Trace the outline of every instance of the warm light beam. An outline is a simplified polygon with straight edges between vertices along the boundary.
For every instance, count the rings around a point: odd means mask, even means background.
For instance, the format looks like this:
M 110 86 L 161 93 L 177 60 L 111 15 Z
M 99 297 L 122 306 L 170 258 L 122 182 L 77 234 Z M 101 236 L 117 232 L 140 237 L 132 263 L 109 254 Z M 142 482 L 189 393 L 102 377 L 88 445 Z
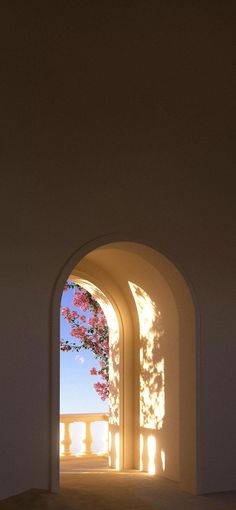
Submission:
M 164 450 L 161 450 L 161 455 L 162 469 L 164 473 L 166 466 L 166 458 Z
M 150 475 L 154 475 L 156 471 L 155 463 L 156 447 L 156 439 L 155 437 L 151 435 L 152 436 L 148 436 L 148 442 L 147 440 L 148 450 L 148 472 Z
M 140 434 L 140 471 L 143 471 L 143 447 L 144 445 L 143 436 L 144 435 Z
M 119 470 L 120 468 L 120 443 L 119 432 L 116 432 L 115 435 L 115 447 L 116 463 L 116 469 Z

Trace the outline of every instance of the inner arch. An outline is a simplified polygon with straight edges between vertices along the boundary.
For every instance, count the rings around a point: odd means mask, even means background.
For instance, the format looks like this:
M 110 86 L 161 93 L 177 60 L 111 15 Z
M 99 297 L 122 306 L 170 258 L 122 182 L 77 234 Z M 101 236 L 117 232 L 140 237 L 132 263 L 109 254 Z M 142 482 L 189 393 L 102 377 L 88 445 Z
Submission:
M 182 274 L 168 258 L 150 246 L 133 242 L 112 242 L 101 246 L 99 241 L 87 250 L 84 246 L 78 253 L 79 262 L 72 271 L 72 276 L 92 284 L 110 299 L 118 317 L 120 336 L 120 357 L 119 361 L 120 377 L 119 402 L 120 430 L 120 467 L 126 469 L 143 469 L 179 482 L 181 488 L 195 494 L 198 489 L 197 462 L 197 416 L 196 375 L 196 355 L 197 349 L 195 308 L 190 288 Z M 143 295 L 147 296 L 161 314 L 163 329 L 161 336 L 161 356 L 155 367 L 160 376 L 165 391 L 155 397 L 160 402 L 162 397 L 162 411 L 156 414 L 158 424 L 154 430 L 153 422 L 147 436 L 140 420 L 140 343 L 142 335 L 142 320 L 135 296 L 131 290 L 132 284 L 134 289 L 142 289 Z M 117 432 L 115 439 L 117 443 Z

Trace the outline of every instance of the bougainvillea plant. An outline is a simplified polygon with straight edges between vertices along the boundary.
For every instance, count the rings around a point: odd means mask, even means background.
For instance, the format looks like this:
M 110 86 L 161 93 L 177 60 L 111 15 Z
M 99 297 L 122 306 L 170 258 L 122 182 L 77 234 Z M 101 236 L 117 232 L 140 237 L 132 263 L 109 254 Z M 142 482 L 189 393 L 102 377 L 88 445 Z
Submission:
M 70 332 L 71 337 L 76 340 L 76 342 L 60 339 L 60 349 L 64 352 L 73 351 L 78 352 L 82 349 L 90 350 L 99 362 L 101 368 L 97 369 L 94 366 L 90 371 L 91 375 L 99 376 L 101 380 L 94 384 L 95 390 L 103 401 L 107 399 L 109 395 L 109 343 L 108 328 L 106 319 L 102 309 L 97 301 L 93 299 L 92 295 L 86 290 L 79 285 L 75 283 L 67 281 L 64 288 L 64 293 L 70 289 L 74 289 L 73 299 L 72 304 L 78 310 L 73 310 L 68 307 L 61 307 L 61 314 L 71 327 Z

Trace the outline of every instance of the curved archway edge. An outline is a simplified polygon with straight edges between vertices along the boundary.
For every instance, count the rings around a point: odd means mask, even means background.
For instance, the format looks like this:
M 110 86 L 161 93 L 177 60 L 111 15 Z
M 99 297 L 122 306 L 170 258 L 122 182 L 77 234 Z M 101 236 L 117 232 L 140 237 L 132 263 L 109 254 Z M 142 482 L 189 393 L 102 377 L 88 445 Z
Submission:
M 58 345 L 59 331 L 59 309 L 61 296 L 63 289 L 64 283 L 68 276 L 76 265 L 88 254 L 99 248 L 116 243 L 133 244 L 151 250 L 165 260 L 167 265 L 172 267 L 175 272 L 183 282 L 191 298 L 194 311 L 195 321 L 195 326 L 194 338 L 192 338 L 190 351 L 180 350 L 180 358 L 182 357 L 180 364 L 180 392 L 184 385 L 184 372 L 188 363 L 188 356 L 191 356 L 190 368 L 192 368 L 192 372 L 190 376 L 189 382 L 192 387 L 191 400 L 194 393 L 194 402 L 192 402 L 192 415 L 191 431 L 185 425 L 181 434 L 180 430 L 180 439 L 182 462 L 180 480 L 180 484 L 183 489 L 195 494 L 200 492 L 199 486 L 198 451 L 198 443 L 199 401 L 198 397 L 199 391 L 198 363 L 199 351 L 199 310 L 195 293 L 191 284 L 184 273 L 169 256 L 152 243 L 146 239 L 142 239 L 130 235 L 112 234 L 94 239 L 83 245 L 70 256 L 63 266 L 53 288 L 51 303 L 51 362 L 50 373 L 51 377 L 50 426 L 50 484 L 51 491 L 57 491 L 59 487 L 59 454 L 58 447 L 59 441 L 58 432 L 59 410 L 59 349 Z M 187 405 L 182 400 L 182 410 L 180 407 L 180 421 L 185 422 L 188 418 L 189 409 L 187 409 Z M 184 438 L 187 432 L 189 442 L 187 449 L 191 446 L 192 450 L 191 458 L 185 453 Z M 186 457 L 185 462 L 182 457 Z

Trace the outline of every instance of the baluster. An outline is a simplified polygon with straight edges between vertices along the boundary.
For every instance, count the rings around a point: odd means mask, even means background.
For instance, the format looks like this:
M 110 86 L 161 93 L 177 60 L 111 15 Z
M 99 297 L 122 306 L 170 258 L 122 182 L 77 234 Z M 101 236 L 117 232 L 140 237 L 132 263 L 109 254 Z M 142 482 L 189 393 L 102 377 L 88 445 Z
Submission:
M 62 443 L 64 446 L 64 456 L 69 457 L 71 456 L 71 441 L 70 428 L 70 424 L 71 423 L 67 422 L 64 425 L 64 439 L 62 442 Z
M 85 437 L 83 440 L 84 446 L 85 444 L 84 455 L 91 455 L 93 454 L 91 446 L 93 441 L 93 439 L 91 431 L 91 423 L 90 421 L 86 421 L 85 426 Z
M 99 454 L 94 453 L 92 448 L 93 438 L 91 431 L 91 424 L 98 421 L 104 421 L 108 426 L 109 420 L 108 415 L 97 413 L 85 414 L 69 414 L 61 415 L 61 419 L 60 423 L 63 423 L 64 427 L 64 435 L 63 439 L 60 444 L 64 446 L 64 450 L 61 456 L 61 460 L 69 458 L 74 458 L 82 456 L 95 457 Z M 85 423 L 84 439 L 83 437 L 84 450 L 77 455 L 76 456 L 72 454 L 72 443 L 70 431 L 70 427 L 71 423 Z M 115 452 L 110 452 L 110 456 L 113 458 Z M 105 453 L 108 456 L 107 448 Z M 113 464 L 113 461 L 110 462 Z

